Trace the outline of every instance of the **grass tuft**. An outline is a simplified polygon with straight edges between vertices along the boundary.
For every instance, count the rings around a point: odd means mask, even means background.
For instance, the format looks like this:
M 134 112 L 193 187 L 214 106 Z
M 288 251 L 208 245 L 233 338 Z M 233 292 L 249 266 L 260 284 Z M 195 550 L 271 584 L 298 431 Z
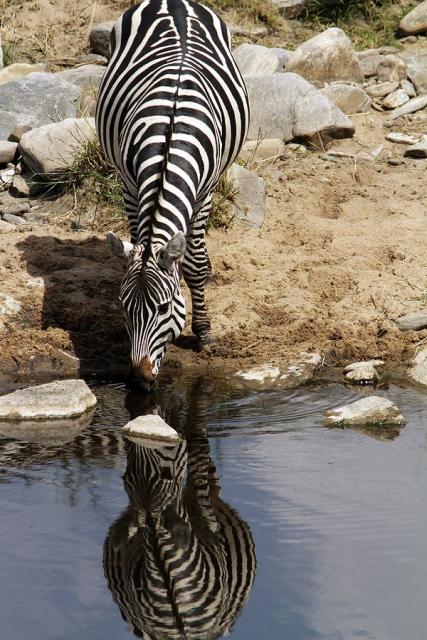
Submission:
M 279 31 L 283 26 L 283 19 L 277 7 L 269 0 L 204 0 L 204 4 L 218 13 L 227 20 L 227 14 L 234 14 L 237 22 L 247 22 L 260 23 L 264 25 L 271 31 Z

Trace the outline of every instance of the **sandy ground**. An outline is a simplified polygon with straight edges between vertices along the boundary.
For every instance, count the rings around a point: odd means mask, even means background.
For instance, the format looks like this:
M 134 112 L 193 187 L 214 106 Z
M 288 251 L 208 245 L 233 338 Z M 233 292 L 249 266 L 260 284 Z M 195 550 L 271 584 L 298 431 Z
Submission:
M 215 276 L 206 293 L 216 343 L 207 353 L 197 354 L 172 348 L 170 354 L 171 363 L 238 368 L 266 362 L 283 365 L 303 351 L 319 351 L 330 365 L 340 365 L 356 359 L 382 356 L 392 369 L 398 369 L 413 357 L 417 344 L 427 336 L 427 331 L 401 333 L 391 319 L 403 314 L 425 309 L 427 301 L 426 236 L 426 160 L 408 160 L 400 166 L 389 166 L 386 153 L 402 156 L 402 148 L 385 141 L 384 115 L 373 113 L 356 117 L 357 132 L 354 140 L 334 144 L 334 148 L 364 154 L 381 144 L 385 146 L 377 162 L 365 163 L 357 158 L 325 163 L 318 152 L 289 155 L 252 168 L 267 181 L 268 207 L 264 227 L 256 232 L 237 222 L 228 231 L 212 231 L 207 238 Z M 102 235 L 70 231 L 69 217 L 64 224 L 37 225 L 0 236 L 0 291 L 22 302 L 22 313 L 6 322 L 1 334 L 1 372 L 73 371 L 82 361 L 84 370 L 118 371 L 127 360 L 127 342 L 116 297 L 123 265 L 109 255 Z M 47 2 L 39 2 L 12 3 L 20 19 L 12 25 L 17 32 L 33 16 L 39 26 L 46 17 L 65 28 L 79 9 L 82 22 L 74 34 L 74 54 L 84 51 L 89 21 L 112 19 L 126 3 Z M 393 130 L 426 131 L 427 115 L 411 123 L 399 123 Z M 87 213 L 83 199 L 73 216 Z

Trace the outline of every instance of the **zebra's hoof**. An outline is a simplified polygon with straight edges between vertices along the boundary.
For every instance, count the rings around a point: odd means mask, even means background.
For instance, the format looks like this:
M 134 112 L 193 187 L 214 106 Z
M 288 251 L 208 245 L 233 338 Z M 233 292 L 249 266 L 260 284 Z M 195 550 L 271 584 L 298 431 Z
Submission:
M 204 350 L 208 348 L 213 345 L 216 341 L 214 337 L 213 337 L 211 333 L 203 333 L 198 336 L 199 342 L 199 348 L 200 350 Z

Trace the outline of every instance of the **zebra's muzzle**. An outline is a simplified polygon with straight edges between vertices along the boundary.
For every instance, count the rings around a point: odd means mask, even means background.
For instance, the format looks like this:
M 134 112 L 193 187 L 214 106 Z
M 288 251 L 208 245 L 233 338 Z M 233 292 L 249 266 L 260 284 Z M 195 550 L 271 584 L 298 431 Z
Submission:
M 148 391 L 152 390 L 155 384 L 155 377 L 153 373 L 153 367 L 148 356 L 144 356 L 140 362 L 136 364 L 132 364 L 132 382 L 137 384 L 143 388 Z

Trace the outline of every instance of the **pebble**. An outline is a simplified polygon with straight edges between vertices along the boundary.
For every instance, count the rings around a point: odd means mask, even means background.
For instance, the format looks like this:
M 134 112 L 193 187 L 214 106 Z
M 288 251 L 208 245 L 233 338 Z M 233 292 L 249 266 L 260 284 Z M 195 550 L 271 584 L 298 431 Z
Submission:
M 415 144 L 419 138 L 406 134 L 398 132 L 390 132 L 384 137 L 389 141 L 398 144 Z
M 370 361 L 365 361 L 353 363 L 344 368 L 345 378 L 355 384 L 370 384 L 377 380 L 379 376 L 376 370 L 376 367 L 384 365 L 384 361 L 380 360 L 368 360 Z
M 30 205 L 27 203 L 16 203 L 14 204 L 0 205 L 0 215 L 10 214 L 14 215 L 19 216 L 30 211 Z
M 427 328 L 427 312 L 421 311 L 404 315 L 394 319 L 393 320 L 398 326 L 401 331 L 409 331 L 411 330 L 415 331 Z
M 6 164 L 10 163 L 14 160 L 18 146 L 16 142 L 4 141 L 0 141 L 0 164 Z
M 384 99 L 382 103 L 385 108 L 390 109 L 394 109 L 399 107 L 409 101 L 409 97 L 402 89 L 398 89 L 390 94 Z
M 9 214 L 7 213 L 3 215 L 3 220 L 11 224 L 16 225 L 21 225 L 26 224 L 26 220 L 23 218 L 19 216 L 13 214 Z
M 374 98 L 379 98 L 384 97 L 395 91 L 399 88 L 399 82 L 383 82 L 378 84 L 373 85 L 366 88 L 366 93 L 370 96 Z
M 330 425 L 344 426 L 361 425 L 375 425 L 379 426 L 394 425 L 405 425 L 405 420 L 398 409 L 390 400 L 377 396 L 370 396 L 325 412 L 326 423 Z
M 173 444 L 180 442 L 180 435 L 171 427 L 157 414 L 149 414 L 140 416 L 127 423 L 122 429 L 130 438 L 139 440 L 142 445 L 144 440 L 153 441 L 157 441 L 162 443 Z
M 385 56 L 383 60 L 378 65 L 376 74 L 379 82 L 399 82 L 407 76 L 407 68 L 405 62 L 397 56 L 393 54 L 390 54 Z
M 415 89 L 412 83 L 408 80 L 404 79 L 400 82 L 400 86 L 403 91 L 407 94 L 409 98 L 416 97 L 417 94 Z

